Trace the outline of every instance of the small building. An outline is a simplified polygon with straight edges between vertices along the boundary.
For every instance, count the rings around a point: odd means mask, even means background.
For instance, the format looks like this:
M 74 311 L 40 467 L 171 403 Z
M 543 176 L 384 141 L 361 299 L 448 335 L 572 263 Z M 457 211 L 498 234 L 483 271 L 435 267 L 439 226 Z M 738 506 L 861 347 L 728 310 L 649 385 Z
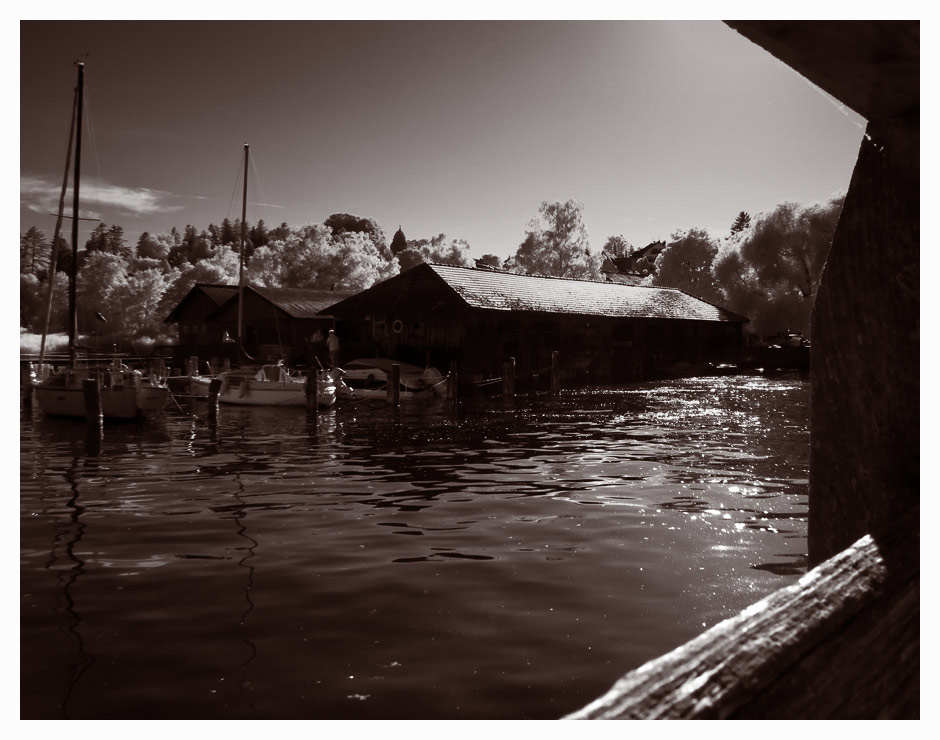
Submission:
M 456 361 L 462 384 L 500 376 L 503 364 L 510 356 L 516 360 L 518 377 L 524 380 L 547 373 L 555 350 L 568 381 L 619 382 L 662 376 L 679 362 L 690 366 L 737 361 L 742 346 L 742 326 L 748 319 L 675 289 L 524 275 L 462 267 L 422 264 L 328 307 L 342 344 L 341 361 L 361 357 L 385 357 L 419 365 L 432 365 L 445 372 Z
M 243 293 L 242 319 L 244 350 L 257 361 L 282 361 L 291 365 L 306 365 L 326 360 L 325 335 L 333 325 L 333 318 L 322 310 L 350 294 L 331 291 L 275 288 L 245 285 Z M 164 321 L 179 324 L 179 342 L 174 353 L 174 362 L 182 362 L 194 356 L 217 367 L 227 360 L 233 364 L 237 361 L 236 340 L 238 331 L 239 291 L 237 286 L 196 284 Z

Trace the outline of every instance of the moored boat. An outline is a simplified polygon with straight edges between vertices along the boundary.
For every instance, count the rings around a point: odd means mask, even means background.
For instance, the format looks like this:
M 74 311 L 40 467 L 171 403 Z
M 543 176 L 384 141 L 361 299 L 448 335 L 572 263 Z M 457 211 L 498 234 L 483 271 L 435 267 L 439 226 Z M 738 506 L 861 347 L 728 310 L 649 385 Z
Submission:
M 217 376 L 221 381 L 218 400 L 221 404 L 249 406 L 305 406 L 307 402 L 307 376 L 291 371 L 279 364 L 268 364 L 260 367 L 235 369 L 223 372 Z M 337 385 L 327 371 L 318 371 L 316 379 L 316 398 L 318 406 L 328 408 L 335 404 L 337 397 Z M 208 399 L 212 378 L 208 376 L 190 376 L 190 393 L 197 397 Z
M 69 298 L 69 365 L 41 380 L 33 388 L 41 411 L 51 415 L 85 418 L 96 413 L 95 407 L 86 403 L 86 381 L 96 381 L 101 419 L 136 419 L 159 414 L 169 397 L 169 389 L 161 377 L 129 368 L 117 357 L 110 363 L 95 361 L 81 361 L 78 354 L 77 292 L 78 258 L 77 249 L 78 235 L 82 116 L 84 68 L 82 63 L 77 63 L 78 75 L 74 113 L 74 127 L 75 131 L 73 201 L 72 252 Z M 45 370 L 41 352 L 40 373 Z
M 342 395 L 355 399 L 366 399 L 387 398 L 389 381 L 392 371 L 392 365 L 399 365 L 399 398 L 404 399 L 431 399 L 439 395 L 445 377 L 434 367 L 425 368 L 384 358 L 360 358 L 344 364 L 341 370 L 340 389 Z
M 87 418 L 84 380 L 94 380 L 98 383 L 101 407 L 101 414 L 104 419 L 129 420 L 151 417 L 161 412 L 169 396 L 169 389 L 159 378 L 128 367 L 118 360 L 108 364 L 77 365 L 60 370 L 34 386 L 37 401 L 43 412 L 50 415 L 81 418 Z

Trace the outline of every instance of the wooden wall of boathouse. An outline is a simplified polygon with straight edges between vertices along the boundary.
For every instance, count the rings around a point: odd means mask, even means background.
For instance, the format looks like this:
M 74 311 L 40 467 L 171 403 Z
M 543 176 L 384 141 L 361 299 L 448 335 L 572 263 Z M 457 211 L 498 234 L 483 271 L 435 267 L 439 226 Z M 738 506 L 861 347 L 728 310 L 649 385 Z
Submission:
M 456 361 L 461 384 L 467 385 L 501 376 L 503 365 L 511 357 L 515 359 L 517 376 L 523 389 L 547 384 L 553 352 L 558 351 L 563 384 L 621 383 L 666 376 L 680 364 L 692 369 L 712 363 L 735 363 L 741 358 L 743 320 L 706 321 L 689 318 L 633 317 L 526 310 L 513 295 L 500 295 L 500 300 L 517 306 L 498 310 L 470 306 L 431 269 L 413 269 L 329 308 L 335 317 L 343 358 L 386 357 L 421 366 L 432 365 L 445 373 Z
M 318 330 L 324 340 L 327 332 L 334 324 L 332 316 L 320 312 L 324 307 L 348 295 L 329 291 L 281 289 L 246 286 L 243 295 L 242 319 L 244 350 L 258 362 L 282 361 L 287 365 L 304 366 L 327 363 L 326 343 L 313 341 Z M 169 323 L 177 322 L 179 330 L 179 343 L 173 348 L 172 359 L 174 366 L 181 367 L 192 357 L 199 357 L 199 370 L 205 372 L 208 364 L 217 368 L 227 361 L 234 365 L 241 360 L 235 340 L 238 335 L 238 286 L 216 286 L 196 285 L 165 320 Z

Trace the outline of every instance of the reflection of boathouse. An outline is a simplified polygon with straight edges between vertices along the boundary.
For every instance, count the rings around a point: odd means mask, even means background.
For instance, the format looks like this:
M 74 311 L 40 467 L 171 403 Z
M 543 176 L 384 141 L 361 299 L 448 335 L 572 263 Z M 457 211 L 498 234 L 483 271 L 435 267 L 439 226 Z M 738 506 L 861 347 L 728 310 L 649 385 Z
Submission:
M 319 290 L 271 288 L 258 286 L 244 286 L 243 331 L 245 350 L 259 360 L 283 360 L 288 363 L 305 364 L 312 362 L 315 349 L 325 363 L 325 345 L 315 348 L 309 340 L 319 330 L 323 336 L 333 324 L 332 318 L 322 313 L 324 308 L 349 294 Z M 235 340 L 238 323 L 238 286 L 196 284 L 164 321 L 177 323 L 179 327 L 179 341 L 174 353 L 174 361 L 181 361 L 193 356 L 218 364 L 226 359 L 235 360 Z
M 700 364 L 737 361 L 741 348 L 742 325 L 747 319 L 675 289 L 521 275 L 489 270 L 422 264 L 329 307 L 327 312 L 335 317 L 344 357 L 382 356 L 422 365 L 428 363 L 445 370 L 456 360 L 461 381 L 468 382 L 501 375 L 502 363 L 514 356 L 519 378 L 529 378 L 550 368 L 552 352 L 558 350 L 561 368 L 568 379 L 598 382 L 620 382 L 659 376 L 678 363 Z

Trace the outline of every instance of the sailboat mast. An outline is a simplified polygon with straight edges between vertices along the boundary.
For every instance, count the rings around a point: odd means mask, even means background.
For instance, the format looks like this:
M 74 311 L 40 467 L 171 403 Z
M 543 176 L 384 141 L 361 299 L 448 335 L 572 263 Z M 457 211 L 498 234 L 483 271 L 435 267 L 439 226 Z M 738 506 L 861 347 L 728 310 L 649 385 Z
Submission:
M 244 170 L 242 210 L 239 237 L 239 286 L 238 303 L 237 346 L 244 353 L 243 340 L 243 326 L 244 316 L 243 312 L 245 245 L 248 172 L 249 158 L 249 146 L 246 142 L 244 146 Z
M 77 309 L 77 291 L 76 287 L 77 277 L 78 253 L 79 195 L 81 159 L 83 104 L 84 63 L 76 62 L 78 73 L 76 113 L 75 165 L 74 169 L 73 192 L 72 249 L 71 277 L 69 291 L 69 348 L 72 366 L 77 365 L 77 354 L 76 343 L 78 332 Z
M 57 262 L 58 264 L 58 249 L 69 178 L 76 122 L 76 112 L 78 100 L 78 92 L 76 88 L 73 100 L 70 128 L 65 167 L 57 215 L 51 249 L 46 307 L 38 362 L 40 367 L 44 364 L 46 343 L 51 317 Z

